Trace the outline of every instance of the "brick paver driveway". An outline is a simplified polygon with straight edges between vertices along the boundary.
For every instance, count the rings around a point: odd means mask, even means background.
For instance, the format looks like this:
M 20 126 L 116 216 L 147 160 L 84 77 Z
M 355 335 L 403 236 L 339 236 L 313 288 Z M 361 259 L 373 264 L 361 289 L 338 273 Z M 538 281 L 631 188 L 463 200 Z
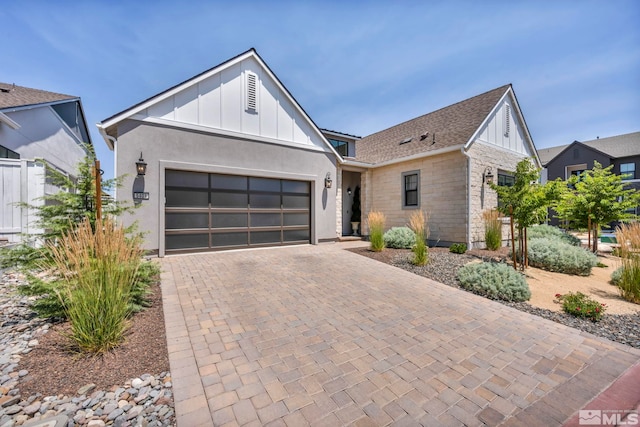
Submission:
M 400 425 L 560 425 L 638 361 L 639 351 L 580 332 L 343 250 L 340 244 L 319 245 L 169 257 L 162 260 L 162 282 L 169 354 L 173 379 L 178 426 L 217 425 L 348 425 L 367 426 Z

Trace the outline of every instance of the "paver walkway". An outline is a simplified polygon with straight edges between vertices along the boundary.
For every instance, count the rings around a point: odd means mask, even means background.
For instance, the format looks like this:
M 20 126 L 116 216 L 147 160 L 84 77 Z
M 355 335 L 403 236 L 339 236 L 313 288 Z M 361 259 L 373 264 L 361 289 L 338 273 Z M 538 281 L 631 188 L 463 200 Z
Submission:
M 640 351 L 604 340 L 343 250 L 342 243 L 169 257 L 162 259 L 162 283 L 168 344 L 178 427 L 222 425 L 327 426 L 442 425 L 507 425 L 546 426 L 561 425 L 639 360 Z

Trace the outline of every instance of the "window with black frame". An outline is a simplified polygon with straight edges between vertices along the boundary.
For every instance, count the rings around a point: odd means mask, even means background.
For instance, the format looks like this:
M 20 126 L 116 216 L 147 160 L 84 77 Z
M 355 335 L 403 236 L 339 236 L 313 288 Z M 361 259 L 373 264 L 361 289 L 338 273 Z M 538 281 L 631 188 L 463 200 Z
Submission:
M 403 183 L 403 208 L 414 208 L 419 207 L 419 171 L 413 171 L 409 172 L 402 173 Z

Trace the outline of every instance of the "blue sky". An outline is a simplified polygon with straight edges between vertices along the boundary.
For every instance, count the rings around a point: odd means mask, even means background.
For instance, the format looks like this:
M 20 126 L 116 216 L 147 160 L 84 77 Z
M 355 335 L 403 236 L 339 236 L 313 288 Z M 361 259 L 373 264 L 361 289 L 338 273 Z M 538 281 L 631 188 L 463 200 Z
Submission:
M 112 154 L 96 130 L 95 123 L 254 47 L 318 126 L 363 136 L 511 82 L 537 148 L 640 131 L 640 0 L 434 1 L 188 1 L 0 1 L 0 39 L 4 40 L 0 62 L 0 81 L 68 94 L 81 96 L 95 146 L 106 176 L 113 176 Z

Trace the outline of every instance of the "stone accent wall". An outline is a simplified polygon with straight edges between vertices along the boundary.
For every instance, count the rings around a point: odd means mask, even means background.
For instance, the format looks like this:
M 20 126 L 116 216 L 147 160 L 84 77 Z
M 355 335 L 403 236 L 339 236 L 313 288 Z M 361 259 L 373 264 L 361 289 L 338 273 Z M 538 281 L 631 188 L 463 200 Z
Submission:
M 487 184 L 483 184 L 483 180 L 484 172 L 487 166 L 491 166 L 494 177 L 494 181 L 497 182 L 498 170 L 514 172 L 516 168 L 517 163 L 523 159 L 525 155 L 513 152 L 488 144 L 476 141 L 467 152 L 471 158 L 471 181 L 470 185 L 471 201 L 470 217 L 471 219 L 471 240 L 474 247 L 485 248 L 484 235 L 484 223 L 482 217 L 483 211 L 497 207 L 497 195 Z M 503 221 L 503 241 L 506 243 L 510 235 L 510 224 L 508 219 Z
M 406 226 L 414 209 L 402 209 L 402 196 L 403 190 L 402 173 L 420 169 L 420 208 L 429 214 L 430 242 L 435 243 L 448 244 L 452 242 L 466 242 L 467 217 L 466 212 L 466 158 L 458 151 L 373 169 L 367 173 L 363 192 L 367 195 L 364 215 L 372 210 L 382 211 L 387 217 L 386 228 Z

